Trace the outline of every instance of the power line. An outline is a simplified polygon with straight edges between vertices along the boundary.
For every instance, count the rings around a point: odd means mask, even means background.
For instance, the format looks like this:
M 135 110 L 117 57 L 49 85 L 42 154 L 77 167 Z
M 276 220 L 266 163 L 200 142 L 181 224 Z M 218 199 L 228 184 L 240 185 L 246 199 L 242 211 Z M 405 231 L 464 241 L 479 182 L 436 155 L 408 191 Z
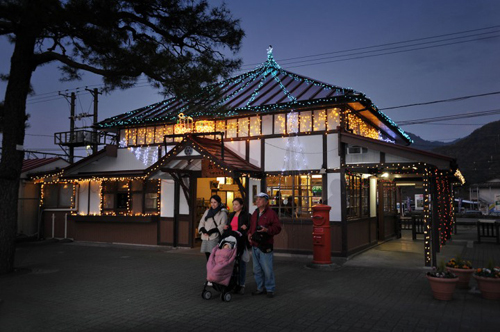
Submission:
M 338 55 L 325 57 L 316 59 L 302 60 L 298 61 L 286 62 L 280 61 L 280 64 L 287 66 L 293 64 L 302 63 L 313 62 L 335 58 L 349 57 L 359 55 L 385 51 L 392 50 L 401 49 L 410 47 L 426 45 L 446 42 L 459 39 L 475 37 L 482 36 L 489 34 L 496 33 L 500 32 L 500 29 L 495 31 L 490 31 L 471 35 L 461 36 L 456 37 L 418 43 L 406 45 L 389 47 L 385 47 L 380 49 L 363 51 L 364 52 L 356 52 L 348 54 Z M 467 40 L 457 42 L 460 43 L 474 41 L 478 40 L 478 38 L 475 39 Z M 436 45 L 433 47 L 445 46 L 450 44 L 443 44 L 441 45 Z M 484 38 L 494 38 L 499 36 L 490 36 Z M 337 53 L 343 53 L 347 51 L 345 51 L 334 52 Z M 421 48 L 415 48 L 410 50 L 417 50 Z M 359 49 L 364 49 L 363 47 Z M 246 67 L 247 65 L 242 66 Z
M 409 104 L 396 106 L 387 107 L 383 108 L 379 108 L 379 110 L 388 110 L 402 108 L 417 106 L 427 105 L 441 103 L 446 102 L 459 101 L 468 99 L 472 98 L 488 96 L 493 95 L 500 94 L 500 90 L 495 92 L 485 93 L 473 95 L 458 97 L 447 99 L 438 100 L 427 102 Z
M 37 134 L 27 134 L 27 133 L 24 135 L 29 136 L 44 137 L 49 137 L 53 138 L 55 136 L 51 135 Z
M 277 59 L 277 61 L 284 62 L 291 60 L 313 57 L 321 56 L 325 55 L 342 53 L 361 50 L 381 47 L 388 46 L 417 41 L 432 39 L 443 37 L 472 32 L 487 30 L 496 28 L 500 27 L 500 25 L 493 26 L 463 31 L 458 32 L 438 35 L 420 38 L 401 41 L 388 43 L 356 48 L 338 51 L 323 53 L 304 56 L 295 57 L 284 59 Z M 261 64 L 259 63 L 252 64 L 248 64 L 243 66 L 253 66 Z
M 295 68 L 308 66 L 315 65 L 331 63 L 336 62 L 340 62 L 354 60 L 381 56 L 408 52 L 412 51 L 428 49 L 446 46 L 460 44 L 469 42 L 482 40 L 496 38 L 500 37 L 500 35 L 497 36 L 485 37 L 472 40 L 455 42 L 444 44 L 417 48 L 405 50 L 390 52 L 383 53 L 371 55 L 361 56 L 327 61 L 315 63 L 301 65 L 286 67 L 289 68 Z
M 473 118 L 483 116 L 487 116 L 491 115 L 500 114 L 500 109 L 496 109 L 494 110 L 484 111 L 462 114 L 455 114 L 437 117 L 428 118 L 424 118 L 411 120 L 396 122 L 401 126 L 406 126 L 410 125 L 426 123 L 431 122 L 436 122 L 450 120 L 469 118 Z

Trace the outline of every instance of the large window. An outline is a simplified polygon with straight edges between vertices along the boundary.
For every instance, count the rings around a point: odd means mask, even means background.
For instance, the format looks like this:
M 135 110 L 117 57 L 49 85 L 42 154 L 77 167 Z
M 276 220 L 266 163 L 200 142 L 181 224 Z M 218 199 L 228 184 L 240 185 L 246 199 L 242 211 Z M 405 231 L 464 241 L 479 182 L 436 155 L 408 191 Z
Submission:
M 58 183 L 56 184 L 45 184 L 43 187 L 43 201 L 42 203 L 44 208 L 72 208 L 73 184 L 67 183 Z
M 295 176 L 275 176 L 267 178 L 267 190 L 270 197 L 270 207 L 277 212 L 280 217 L 297 218 L 310 218 L 312 211 L 312 206 L 322 202 L 322 175 L 299 175 Z
M 351 174 L 346 174 L 346 197 L 347 219 L 356 219 L 369 217 L 369 179 L 364 179 L 360 176 Z

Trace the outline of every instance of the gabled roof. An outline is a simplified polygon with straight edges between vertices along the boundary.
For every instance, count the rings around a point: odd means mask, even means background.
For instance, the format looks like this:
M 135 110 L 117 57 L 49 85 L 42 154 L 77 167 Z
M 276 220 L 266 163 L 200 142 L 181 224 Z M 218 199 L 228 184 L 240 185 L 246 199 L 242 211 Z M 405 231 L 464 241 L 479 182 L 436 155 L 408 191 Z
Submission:
M 51 163 L 59 160 L 62 158 L 56 157 L 54 158 L 43 158 L 29 159 L 23 160 L 23 163 L 21 173 L 23 173 L 37 168 Z
M 177 155 L 183 151 L 185 147 L 190 146 L 205 157 L 218 165 L 222 168 L 226 169 L 231 172 L 234 172 L 258 174 L 262 173 L 262 169 L 250 163 L 228 148 L 224 148 L 224 156 L 222 156 L 221 141 L 199 137 L 192 135 L 187 135 L 172 151 L 167 154 L 168 157 L 164 160 L 162 160 L 160 169 L 165 171 L 165 165 L 168 169 L 169 162 L 176 159 Z M 196 156 L 195 159 L 201 159 L 200 156 Z
M 221 118 L 258 112 L 269 112 L 318 105 L 332 105 L 342 103 L 359 103 L 360 107 L 355 111 L 369 121 L 386 132 L 390 131 L 394 139 L 401 138 L 408 143 L 412 142 L 409 136 L 384 114 L 363 94 L 348 88 L 344 88 L 314 80 L 282 69 L 274 59 L 270 49 L 267 61 L 253 70 L 240 75 L 206 87 L 196 97 L 185 99 L 176 97 L 160 102 L 101 121 L 97 126 L 101 128 L 109 128 L 133 125 L 176 121 L 180 113 L 196 118 Z

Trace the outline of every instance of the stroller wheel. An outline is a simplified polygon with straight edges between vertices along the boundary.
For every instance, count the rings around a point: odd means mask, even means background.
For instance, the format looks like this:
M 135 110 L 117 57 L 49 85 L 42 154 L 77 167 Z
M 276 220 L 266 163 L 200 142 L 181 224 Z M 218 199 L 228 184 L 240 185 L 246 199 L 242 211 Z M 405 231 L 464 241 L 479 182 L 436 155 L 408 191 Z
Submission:
M 206 300 L 210 300 L 212 296 L 212 293 L 209 291 L 203 291 L 202 294 L 202 298 Z
M 231 294 L 229 292 L 227 293 L 222 293 L 221 296 L 221 300 L 226 302 L 230 302 L 232 298 Z

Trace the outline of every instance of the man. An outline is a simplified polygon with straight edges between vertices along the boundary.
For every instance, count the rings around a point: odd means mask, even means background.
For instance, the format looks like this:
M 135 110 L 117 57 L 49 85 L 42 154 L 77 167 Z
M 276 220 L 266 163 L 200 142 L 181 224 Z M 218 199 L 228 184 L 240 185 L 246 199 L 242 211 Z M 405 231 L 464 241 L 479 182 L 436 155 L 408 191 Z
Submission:
M 273 268 L 273 250 L 274 236 L 280 233 L 281 227 L 277 214 L 268 207 L 269 197 L 266 193 L 259 193 L 256 198 L 256 202 L 257 208 L 251 216 L 250 226 L 248 238 L 252 248 L 253 265 L 254 277 L 257 284 L 257 290 L 251 293 L 254 295 L 260 295 L 267 294 L 267 298 L 273 298 L 275 290 L 275 280 Z

